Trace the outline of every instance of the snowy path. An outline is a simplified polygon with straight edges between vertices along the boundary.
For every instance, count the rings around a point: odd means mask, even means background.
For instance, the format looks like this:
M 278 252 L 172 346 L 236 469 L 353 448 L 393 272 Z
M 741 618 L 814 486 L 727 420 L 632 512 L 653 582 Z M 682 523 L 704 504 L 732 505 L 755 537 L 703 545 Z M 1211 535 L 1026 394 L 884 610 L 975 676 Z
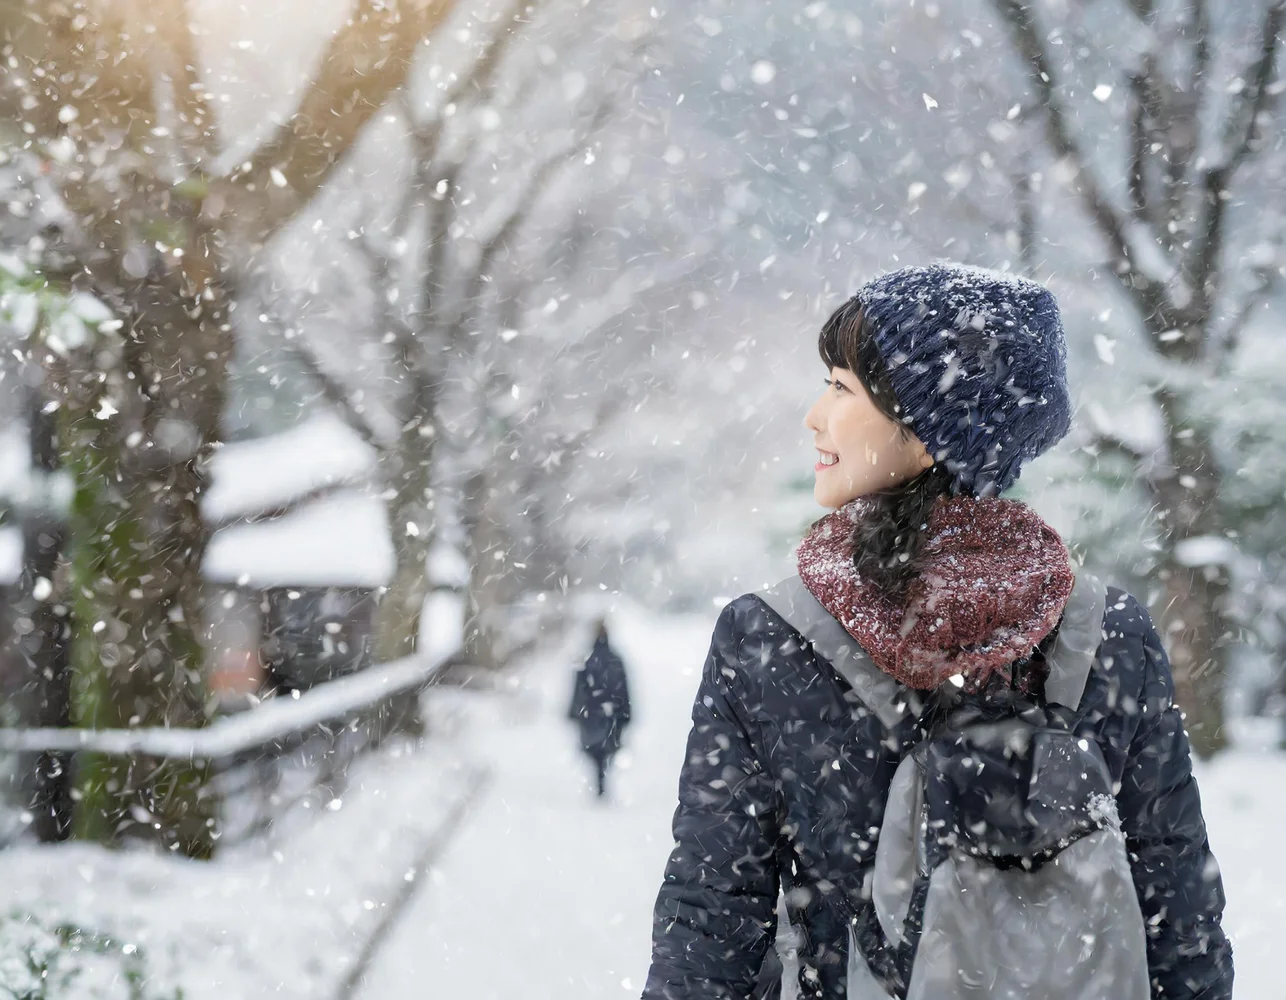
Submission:
M 377 956 L 358 997 L 362 1000 L 418 1000 L 425 997 L 469 996 L 475 1000 L 580 1000 L 637 997 L 648 965 L 651 908 L 670 844 L 669 828 L 690 708 L 714 618 L 673 619 L 631 613 L 617 616 L 614 636 L 629 666 L 637 722 L 628 733 L 628 751 L 618 762 L 614 801 L 602 806 L 588 795 L 588 770 L 576 747 L 573 729 L 563 718 L 575 662 L 550 660 L 523 677 L 524 690 L 510 698 L 437 692 L 429 702 L 459 725 L 464 752 L 493 764 L 494 781 L 427 879 Z M 1286 824 L 1286 755 L 1235 752 L 1201 769 L 1200 778 L 1212 842 L 1223 869 L 1229 900 L 1226 922 L 1237 952 L 1237 1000 L 1283 1000 L 1277 943 L 1286 924 L 1286 880 L 1280 860 L 1280 835 Z
M 466 710 L 470 732 L 461 734 L 475 753 L 497 765 L 491 790 L 471 815 L 382 950 L 358 996 L 363 1000 L 463 996 L 477 1000 L 636 997 L 646 972 L 650 948 L 650 911 L 670 847 L 669 824 L 693 695 L 714 619 L 668 620 L 661 632 L 653 619 L 619 616 L 614 637 L 630 669 L 635 718 L 617 767 L 611 803 L 598 803 L 589 795 L 587 762 L 579 755 L 572 726 L 563 719 L 574 662 L 548 662 L 526 677 L 527 688 L 506 706 L 475 695 Z

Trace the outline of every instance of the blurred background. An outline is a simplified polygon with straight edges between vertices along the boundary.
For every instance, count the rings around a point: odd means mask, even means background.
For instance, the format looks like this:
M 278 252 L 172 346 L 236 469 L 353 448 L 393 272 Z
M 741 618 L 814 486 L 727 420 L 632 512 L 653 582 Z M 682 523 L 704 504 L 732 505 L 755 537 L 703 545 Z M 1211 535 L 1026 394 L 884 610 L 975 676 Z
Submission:
M 714 616 L 725 601 L 791 573 L 791 550 L 816 516 L 804 413 L 821 386 L 815 334 L 828 313 L 880 269 L 944 257 L 1029 275 L 1053 287 L 1064 309 L 1077 426 L 1015 489 L 1065 535 L 1077 559 L 1148 605 L 1170 651 L 1228 895 L 1240 999 L 1281 1000 L 1272 933 L 1286 925 L 1286 880 L 1270 863 L 1286 774 L 1286 355 L 1282 343 L 1286 225 L 1282 0 L 758 0 L 525 0 L 2 0 L 0 15 L 0 877 L 0 997 L 189 997 L 631 996 L 641 989 L 687 718 Z M 602 802 L 567 715 L 573 680 L 602 617 L 629 672 L 634 714 Z

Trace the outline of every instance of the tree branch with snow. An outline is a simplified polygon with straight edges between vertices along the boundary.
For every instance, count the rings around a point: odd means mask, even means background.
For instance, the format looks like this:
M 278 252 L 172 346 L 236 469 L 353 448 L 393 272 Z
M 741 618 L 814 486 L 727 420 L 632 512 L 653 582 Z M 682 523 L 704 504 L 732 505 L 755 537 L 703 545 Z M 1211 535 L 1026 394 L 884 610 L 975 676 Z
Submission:
M 1286 0 L 1274 0 L 1266 7 L 1261 31 L 1259 57 L 1250 69 L 1250 79 L 1231 109 L 1225 124 L 1225 151 L 1223 161 L 1205 172 L 1200 190 L 1203 222 L 1185 266 L 1192 288 L 1205 302 L 1214 303 L 1219 295 L 1219 266 L 1224 241 L 1226 216 L 1230 199 L 1229 185 L 1240 167 L 1252 153 L 1259 130 L 1261 117 L 1271 110 L 1279 88 L 1275 86 L 1277 57 L 1280 48 L 1283 20 L 1286 16 Z
M 1057 82 L 1052 60 L 1044 44 L 1032 6 L 1022 0 L 992 0 L 993 6 L 1009 28 L 1026 74 L 1028 83 L 1036 93 L 1040 105 L 1043 109 L 1047 137 L 1055 153 L 1073 165 L 1077 173 L 1077 188 L 1100 234 L 1108 245 L 1117 274 L 1132 266 L 1133 258 L 1124 221 L 1094 175 L 1089 159 L 1078 141 Z

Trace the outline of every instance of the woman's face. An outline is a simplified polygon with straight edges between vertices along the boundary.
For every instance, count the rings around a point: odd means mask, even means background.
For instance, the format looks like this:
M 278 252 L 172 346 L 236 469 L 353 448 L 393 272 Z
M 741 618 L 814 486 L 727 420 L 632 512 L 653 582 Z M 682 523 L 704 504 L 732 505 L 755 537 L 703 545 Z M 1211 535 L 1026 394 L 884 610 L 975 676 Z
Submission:
M 819 459 L 815 467 L 814 497 L 824 507 L 837 508 L 858 497 L 908 481 L 933 465 L 933 460 L 921 442 L 900 424 L 883 414 L 875 405 L 859 379 L 848 369 L 832 368 L 825 390 L 806 416 L 805 424 L 813 433 Z

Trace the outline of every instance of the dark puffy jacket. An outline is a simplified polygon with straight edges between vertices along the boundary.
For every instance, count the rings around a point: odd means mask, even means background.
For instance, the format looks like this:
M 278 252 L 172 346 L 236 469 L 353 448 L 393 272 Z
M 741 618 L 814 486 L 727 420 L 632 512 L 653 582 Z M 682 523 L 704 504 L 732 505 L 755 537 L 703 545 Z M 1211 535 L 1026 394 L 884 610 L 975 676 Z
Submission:
M 752 594 L 725 607 L 717 623 L 695 704 L 673 828 L 675 843 L 655 908 L 653 958 L 644 1000 L 750 997 L 775 934 L 779 890 L 784 890 L 790 921 L 800 932 L 800 996 L 841 1000 L 845 997 L 849 921 L 862 948 L 880 939 L 866 883 L 872 867 L 886 797 L 906 734 L 892 733 L 857 700 L 850 687 L 778 615 Z M 1155 997 L 1227 1000 L 1232 994 L 1232 951 L 1220 925 L 1224 903 L 1221 880 L 1210 851 L 1181 715 L 1173 702 L 1173 683 L 1166 653 L 1145 609 L 1120 590 L 1109 588 L 1101 643 L 1077 713 L 1076 731 L 1099 742 L 1118 790 L 1117 803 L 1148 935 L 1148 958 Z
M 599 637 L 583 668 L 577 672 L 568 716 L 579 724 L 582 746 L 586 751 L 614 753 L 619 749 L 622 731 L 629 722 L 631 712 L 627 678 L 623 661 L 611 648 L 606 638 Z

